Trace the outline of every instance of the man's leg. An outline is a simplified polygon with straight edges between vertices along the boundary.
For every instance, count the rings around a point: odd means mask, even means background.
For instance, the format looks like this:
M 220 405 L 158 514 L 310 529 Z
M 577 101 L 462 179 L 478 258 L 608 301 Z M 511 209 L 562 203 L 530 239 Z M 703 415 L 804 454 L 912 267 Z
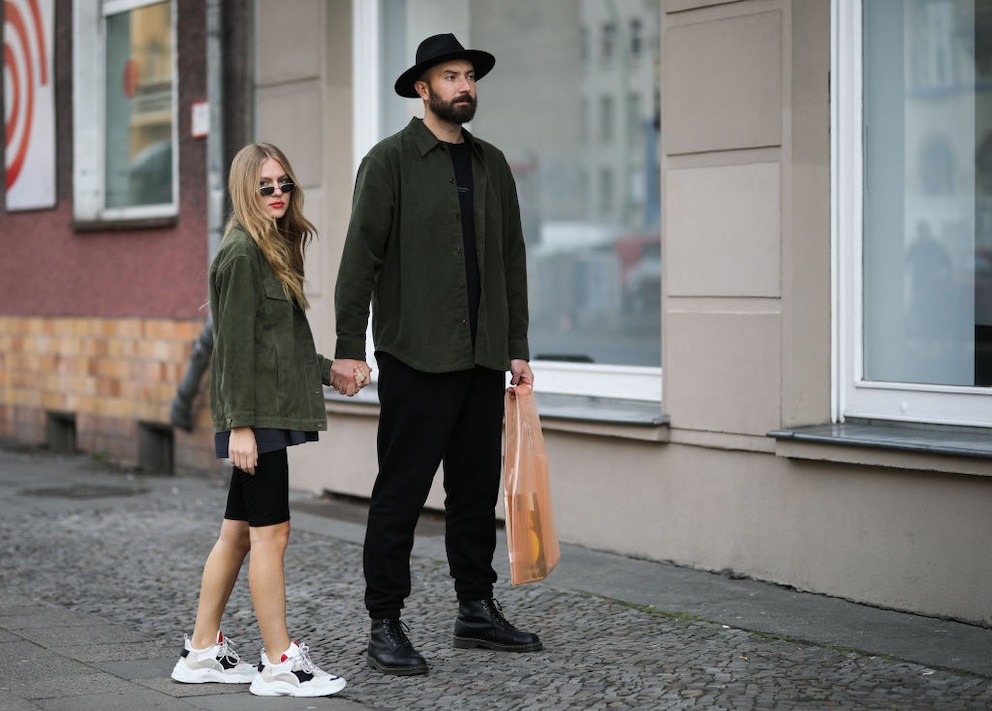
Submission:
M 381 404 L 378 443 L 379 470 L 371 497 L 363 557 L 366 584 L 365 603 L 372 621 L 367 658 L 370 666 L 385 673 L 407 675 L 428 673 L 426 661 L 413 647 L 399 618 L 405 599 L 410 593 L 410 558 L 416 524 L 428 494 L 457 414 L 457 383 L 467 378 L 458 374 L 426 374 L 413 370 L 387 354 L 376 354 L 380 370 L 378 390 Z
M 414 540 L 414 531 L 442 457 L 457 411 L 452 405 L 453 374 L 426 374 L 414 370 L 387 354 L 376 354 L 380 370 L 378 386 L 381 409 L 378 437 L 379 471 L 371 494 L 363 558 L 366 583 L 365 603 L 371 618 L 397 618 L 410 591 L 410 555 Z
M 444 459 L 446 546 L 450 572 L 455 581 L 456 595 L 461 600 L 490 599 L 497 576 L 492 566 L 496 542 L 496 507 L 500 491 L 503 410 L 504 406 L 504 373 L 476 367 L 464 396 L 456 423 Z
M 446 546 L 451 574 L 454 578 L 459 607 L 454 633 L 454 645 L 458 648 L 480 647 L 499 651 L 518 652 L 542 650 L 542 643 L 536 634 L 518 630 L 503 616 L 501 606 L 493 597 L 493 586 L 497 577 L 492 565 L 496 542 L 495 509 L 500 489 L 503 409 L 505 394 L 503 373 L 476 367 L 444 460 L 446 497 Z

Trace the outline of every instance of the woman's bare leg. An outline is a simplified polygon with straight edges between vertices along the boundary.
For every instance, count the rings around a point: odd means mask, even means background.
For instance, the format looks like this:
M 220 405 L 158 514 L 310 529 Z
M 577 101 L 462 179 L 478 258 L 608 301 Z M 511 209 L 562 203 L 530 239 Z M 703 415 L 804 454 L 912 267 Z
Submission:
M 290 534 L 290 521 L 274 525 L 250 528 L 251 556 L 249 567 L 249 585 L 266 653 L 272 663 L 279 664 L 282 653 L 288 649 L 290 642 L 286 624 L 286 603 L 284 557 Z
M 202 576 L 198 608 L 191 644 L 197 649 L 204 649 L 215 644 L 223 614 L 245 558 L 251 547 L 248 522 L 225 519 L 222 524 L 220 534 L 205 563 Z

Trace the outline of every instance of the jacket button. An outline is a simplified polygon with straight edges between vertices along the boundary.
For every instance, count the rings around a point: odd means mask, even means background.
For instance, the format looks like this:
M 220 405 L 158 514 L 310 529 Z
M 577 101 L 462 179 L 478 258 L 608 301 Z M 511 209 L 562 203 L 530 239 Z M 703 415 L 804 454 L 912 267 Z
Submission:
M 463 319 L 461 322 L 461 323 L 463 326 L 468 325 L 468 321 Z

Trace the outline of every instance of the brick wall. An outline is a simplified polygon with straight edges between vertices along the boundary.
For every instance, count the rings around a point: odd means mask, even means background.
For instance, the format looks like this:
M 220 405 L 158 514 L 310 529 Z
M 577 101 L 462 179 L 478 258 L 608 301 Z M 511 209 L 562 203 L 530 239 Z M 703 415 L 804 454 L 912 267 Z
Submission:
M 46 443 L 46 423 L 50 413 L 75 419 L 76 448 L 126 466 L 136 466 L 139 461 L 139 422 L 171 431 L 170 410 L 178 386 L 187 369 L 192 347 L 203 326 L 203 321 L 129 318 L 64 318 L 0 316 L 0 437 L 31 443 Z M 206 376 L 194 401 L 194 432 L 173 431 L 175 471 L 212 471 L 217 465 L 213 455 Z

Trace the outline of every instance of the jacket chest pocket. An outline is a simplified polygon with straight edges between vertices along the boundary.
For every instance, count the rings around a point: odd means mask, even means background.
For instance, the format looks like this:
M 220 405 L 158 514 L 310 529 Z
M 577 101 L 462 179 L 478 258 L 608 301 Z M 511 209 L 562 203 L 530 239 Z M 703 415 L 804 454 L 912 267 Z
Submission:
M 306 318 L 294 300 L 287 297 L 280 282 L 276 281 L 263 284 L 265 297 L 261 308 L 265 313 L 260 320 L 260 328 L 265 330 L 257 335 L 257 340 L 264 341 L 268 359 L 265 365 L 272 369 L 275 392 L 269 393 L 269 402 L 274 403 L 276 411 L 283 418 L 314 418 L 312 403 L 317 402 L 317 414 L 322 414 L 323 401 L 320 377 L 316 367 L 316 357 Z M 318 396 L 315 401 L 312 396 L 315 392 Z
M 269 366 L 278 370 L 279 362 L 292 356 L 293 342 L 294 302 L 285 294 L 281 281 L 263 283 L 264 300 L 262 298 L 256 331 L 256 344 L 260 356 L 269 360 Z
M 291 299 L 287 297 L 281 282 L 276 281 L 263 283 L 263 289 L 265 297 L 262 306 L 262 319 L 266 327 L 277 325 L 272 322 L 283 322 L 291 318 L 294 304 Z

